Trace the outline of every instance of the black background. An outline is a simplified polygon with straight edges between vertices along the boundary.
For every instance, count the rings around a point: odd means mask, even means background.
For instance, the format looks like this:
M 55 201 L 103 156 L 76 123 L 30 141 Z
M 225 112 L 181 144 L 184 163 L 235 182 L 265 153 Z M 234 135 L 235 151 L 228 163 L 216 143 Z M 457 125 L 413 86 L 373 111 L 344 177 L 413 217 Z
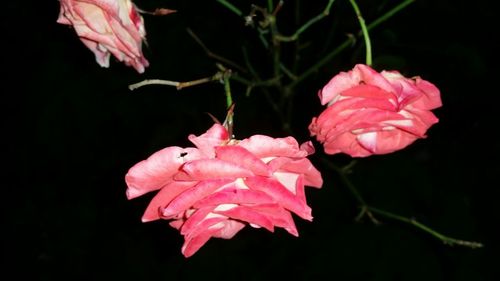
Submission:
M 385 219 L 382 226 L 374 226 L 369 221 L 355 222 L 356 203 L 335 174 L 322 165 L 315 156 L 311 159 L 323 173 L 325 183 L 322 190 L 308 189 L 307 196 L 315 218 L 313 223 L 296 220 L 301 237 L 295 238 L 279 229 L 273 234 L 261 229 L 246 228 L 231 240 L 212 239 L 193 257 L 186 259 L 179 253 L 183 238 L 164 221 L 142 224 L 140 218 L 152 195 L 128 201 L 125 196 L 124 175 L 131 166 L 161 148 L 173 145 L 188 146 L 187 134 L 201 134 L 212 124 L 207 111 L 223 120 L 225 101 L 222 85 L 215 83 L 178 91 L 173 88 L 153 86 L 130 92 L 126 87 L 147 77 L 184 81 L 208 76 L 216 72 L 215 64 L 188 35 L 185 28 L 191 27 L 212 50 L 242 64 L 241 45 L 248 44 L 256 67 L 266 67 L 270 59 L 257 43 L 254 32 L 216 1 L 137 0 L 136 4 L 144 9 L 163 7 L 177 9 L 179 13 L 163 17 L 145 16 L 149 44 L 144 53 L 152 65 L 141 75 L 112 59 L 110 69 L 100 68 L 70 28 L 56 23 L 60 5 L 54 0 L 31 3 L 12 1 L 5 3 L 3 21 L 2 122 L 4 157 L 2 191 L 2 242 L 3 268 L 16 274 L 12 281 L 29 274 L 35 280 L 52 280 L 61 277 L 71 280 L 119 279 L 124 280 L 195 280 L 199 278 L 257 280 L 285 279 L 294 280 L 359 280 L 498 280 L 498 236 L 493 230 L 498 222 L 497 200 L 499 143 L 497 138 L 498 92 L 497 82 L 498 48 L 495 12 L 486 1 L 418 1 L 371 32 L 375 69 L 397 69 L 407 76 L 419 75 L 437 85 L 442 93 L 443 107 L 434 111 L 441 121 L 428 131 L 428 137 L 399 152 L 360 160 L 350 178 L 372 205 L 417 219 L 445 234 L 462 239 L 482 241 L 487 247 L 475 250 L 447 246 L 415 228 Z M 363 61 L 363 44 L 355 44 L 298 87 L 292 125 L 296 138 L 301 142 L 309 139 L 306 127 L 311 118 L 322 110 L 315 94 L 334 74 Z M 302 41 L 311 43 L 304 51 L 301 63 L 302 70 L 334 48 L 359 27 L 346 1 L 336 0 L 329 17 L 306 32 Z M 286 136 L 259 90 L 245 98 L 243 88 L 232 84 L 236 103 L 236 137 L 244 138 L 254 134 Z M 359 0 L 359 4 L 368 23 L 399 2 Z M 287 35 L 296 28 L 292 20 L 295 1 L 285 1 L 278 25 Z M 327 1 L 300 1 L 301 18 L 307 19 L 321 11 Z M 251 1 L 231 1 L 247 13 Z M 344 164 L 349 158 L 337 155 L 330 158 L 335 162 Z M 254 4 L 265 5 L 264 1 L 255 0 Z M 316 142 L 318 156 L 323 153 Z

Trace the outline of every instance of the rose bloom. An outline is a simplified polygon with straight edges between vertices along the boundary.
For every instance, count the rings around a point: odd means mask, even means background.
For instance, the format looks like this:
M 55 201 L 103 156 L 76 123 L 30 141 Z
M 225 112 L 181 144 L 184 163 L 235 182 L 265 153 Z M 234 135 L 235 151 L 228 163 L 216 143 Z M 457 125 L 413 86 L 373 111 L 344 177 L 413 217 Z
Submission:
M 376 154 L 384 154 L 393 152 L 406 147 L 417 139 L 426 137 L 425 132 L 433 125 L 439 121 L 430 110 L 437 108 L 442 105 L 438 88 L 429 82 L 418 77 L 406 78 L 396 71 L 383 71 L 379 73 L 366 65 L 358 64 L 350 72 L 343 72 L 333 77 L 319 93 L 321 104 L 329 106 L 317 117 L 313 118 L 309 128 L 311 135 L 324 145 L 324 149 L 327 154 L 345 153 L 355 157 L 364 157 Z
M 160 190 L 150 203 L 143 216 L 143 222 L 161 219 L 171 220 L 170 225 L 179 230 L 185 239 L 181 252 L 187 257 L 191 256 L 212 237 L 230 239 L 247 224 L 255 228 L 263 227 L 273 233 L 275 227 L 282 227 L 292 235 L 299 236 L 291 214 L 293 213 L 306 220 L 312 220 L 311 210 L 306 201 L 304 186 L 321 187 L 322 179 L 319 172 L 306 157 L 315 152 L 310 141 L 299 146 L 294 137 L 278 138 L 258 135 L 242 140 L 231 139 L 226 129 L 219 124 L 215 124 L 205 133 L 200 136 L 190 135 L 189 139 L 196 147 L 181 148 L 176 146 L 168 147 L 155 153 L 146 160 L 138 163 L 129 170 L 125 178 L 128 187 L 127 194 L 129 200 L 151 191 Z
M 63 24 L 72 25 L 83 43 L 94 53 L 98 64 L 103 67 L 109 67 L 109 62 L 110 54 L 113 54 L 119 61 L 123 61 L 126 65 L 134 67 L 141 74 L 149 64 L 143 55 L 141 48 L 142 42 L 146 34 L 142 17 L 138 13 L 133 3 L 129 0 L 60 0 L 61 7 L 59 16 L 57 22 Z

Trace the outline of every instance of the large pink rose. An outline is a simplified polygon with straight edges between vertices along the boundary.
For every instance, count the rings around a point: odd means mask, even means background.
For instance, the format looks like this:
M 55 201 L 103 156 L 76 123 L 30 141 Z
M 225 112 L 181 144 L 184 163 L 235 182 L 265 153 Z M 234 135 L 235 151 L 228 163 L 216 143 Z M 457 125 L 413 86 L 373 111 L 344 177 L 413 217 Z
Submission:
M 317 117 L 313 118 L 309 128 L 311 135 L 316 136 L 318 141 L 324 144 L 324 149 L 327 154 L 345 153 L 355 157 L 364 157 L 374 154 L 387 154 L 401 149 L 412 143 L 419 138 L 424 138 L 427 130 L 438 121 L 435 115 L 430 111 L 441 106 L 440 92 L 433 84 L 418 77 L 406 78 L 396 71 L 383 71 L 379 73 L 368 66 L 359 64 L 348 72 L 343 72 L 332 78 L 329 82 L 319 93 L 322 105 L 328 104 L 327 108 Z
M 189 139 L 196 147 L 183 148 L 174 146 L 159 151 L 130 169 L 125 178 L 128 186 L 127 195 L 130 200 L 151 191 L 160 190 L 150 203 L 142 218 L 144 222 L 156 220 L 161 218 L 171 220 L 170 225 L 179 230 L 186 240 L 181 251 L 187 257 L 191 256 L 212 237 L 230 239 L 247 224 L 256 228 L 264 227 L 273 233 L 275 227 L 282 227 L 292 235 L 299 236 L 290 212 L 306 220 L 312 220 L 311 210 L 306 201 L 304 186 L 322 187 L 322 179 L 319 172 L 306 157 L 315 152 L 310 141 L 299 146 L 295 138 L 273 138 L 262 135 L 256 135 L 240 141 L 230 138 L 227 131 L 223 126 L 216 124 L 201 136 L 190 135 Z
M 113 54 L 119 61 L 123 61 L 126 65 L 134 67 L 141 74 L 149 64 L 143 55 L 141 47 L 145 34 L 143 19 L 138 13 L 133 3 L 129 0 L 60 0 L 61 7 L 59 16 L 57 22 L 63 24 L 72 25 L 83 43 L 94 53 L 98 64 L 103 67 L 109 67 L 109 62 L 110 54 Z

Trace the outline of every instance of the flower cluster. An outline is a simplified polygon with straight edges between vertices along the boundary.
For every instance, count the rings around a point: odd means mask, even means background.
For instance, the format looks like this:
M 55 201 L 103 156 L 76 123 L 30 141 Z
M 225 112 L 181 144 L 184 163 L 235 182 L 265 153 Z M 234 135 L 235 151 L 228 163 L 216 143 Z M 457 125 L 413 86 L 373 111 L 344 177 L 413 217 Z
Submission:
M 190 135 L 189 140 L 196 146 L 186 148 L 171 146 L 159 151 L 132 167 L 126 175 L 127 197 L 131 199 L 153 191 L 157 191 L 142 217 L 143 222 L 165 219 L 184 236 L 183 254 L 188 257 L 194 254 L 212 237 L 230 239 L 247 225 L 256 228 L 265 228 L 273 233 L 275 227 L 283 228 L 294 236 L 299 236 L 291 213 L 307 220 L 312 221 L 311 209 L 306 203 L 305 186 L 321 188 L 323 181 L 320 173 L 306 157 L 315 152 L 310 140 L 300 145 L 293 137 L 279 138 L 257 135 L 241 140 L 233 139 L 224 126 L 216 124 L 200 136 Z M 418 77 L 407 78 L 395 70 L 378 72 L 367 65 L 358 64 L 352 70 L 335 75 L 319 92 L 320 103 L 328 107 L 318 116 L 313 118 L 308 130 L 323 146 L 326 154 L 344 153 L 354 157 L 365 157 L 376 154 L 386 154 L 403 149 L 418 139 L 426 137 L 426 131 L 439 120 L 431 111 L 441 106 L 440 90 L 431 83 Z M 142 73 L 149 64 L 142 52 L 142 44 L 146 35 L 143 19 L 131 0 L 60 0 L 61 9 L 57 22 L 73 27 L 83 43 L 95 54 L 97 63 L 103 67 L 108 67 L 111 54 L 120 61 Z M 367 47 L 367 64 L 371 64 L 371 51 L 364 21 L 360 20 Z M 224 74 L 228 107 L 232 116 L 232 99 L 227 78 Z M 263 9 L 257 9 L 274 24 L 275 15 L 282 6 L 278 6 L 271 15 Z M 272 30 L 273 43 L 294 39 L 277 35 L 277 30 Z M 176 11 L 167 9 L 156 9 L 153 15 L 166 15 Z M 167 85 L 175 85 L 179 88 L 180 82 L 168 81 Z M 353 7 L 361 18 L 356 4 L 351 0 Z M 221 78 L 203 79 L 196 81 L 213 81 Z M 334 3 L 330 0 L 327 9 Z M 230 10 L 238 10 L 231 5 Z M 274 79 L 280 78 L 279 72 Z
M 129 199 L 137 197 L 154 190 L 159 190 L 149 205 L 143 217 L 144 222 L 160 219 L 172 220 L 169 225 L 179 230 L 186 239 L 181 252 L 187 257 L 191 256 L 212 237 L 230 239 L 247 224 L 256 228 L 262 227 L 273 232 L 275 227 L 282 227 L 292 235 L 299 236 L 291 214 L 294 213 L 305 220 L 312 220 L 311 210 L 306 201 L 304 186 L 321 187 L 322 178 L 319 172 L 306 157 L 315 152 L 310 141 L 299 146 L 295 138 L 273 138 L 259 134 L 243 140 L 232 140 L 224 126 L 216 124 L 205 133 L 200 136 L 189 135 L 189 139 L 196 147 L 183 148 L 174 146 L 158 151 L 148 158 L 132 167 L 126 175 L 127 195 Z

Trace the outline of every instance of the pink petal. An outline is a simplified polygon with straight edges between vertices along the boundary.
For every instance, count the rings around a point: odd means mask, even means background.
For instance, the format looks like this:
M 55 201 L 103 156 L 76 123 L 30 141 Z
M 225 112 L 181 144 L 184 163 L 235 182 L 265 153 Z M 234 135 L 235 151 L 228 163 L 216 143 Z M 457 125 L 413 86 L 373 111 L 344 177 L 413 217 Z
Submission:
M 271 196 L 274 200 L 287 209 L 295 213 L 299 216 L 307 220 L 312 220 L 311 209 L 301 200 L 280 183 L 276 180 L 258 176 L 253 177 L 249 177 L 245 179 L 245 183 L 250 189 L 257 190 L 264 192 Z
M 248 222 L 248 223 L 258 225 L 267 229 L 271 232 L 274 232 L 274 227 L 272 221 L 266 216 L 254 210 L 250 207 L 242 206 L 238 206 L 227 210 L 213 211 L 218 214 L 219 214 L 238 220 Z
M 147 159 L 140 162 L 133 166 L 124 177 L 128 187 L 127 192 L 127 197 L 130 199 L 140 196 L 148 192 L 159 189 L 172 181 L 173 175 L 177 173 L 180 166 L 185 162 L 190 160 L 199 158 L 200 154 L 195 148 L 183 148 L 173 146 L 175 147 L 168 147 L 157 152 L 152 155 Z
M 224 225 L 221 223 L 229 219 L 228 218 L 222 215 L 216 214 L 210 214 L 210 217 L 207 216 L 206 218 L 194 226 L 189 232 L 184 235 L 186 240 L 189 240 L 201 234 L 210 230 L 210 229 L 219 228 Z
M 366 65 L 359 64 L 354 67 L 354 69 L 348 72 L 342 72 L 331 79 L 320 92 L 319 95 L 322 106 L 334 100 L 338 99 L 338 95 L 342 94 L 345 91 L 355 86 L 359 85 L 363 82 L 369 85 L 375 86 L 387 92 L 394 92 L 394 91 L 391 85 L 382 75 Z
M 300 150 L 299 146 L 297 142 L 293 137 L 279 138 L 272 138 L 267 136 L 261 135 L 255 135 L 251 137 L 243 140 L 238 143 L 238 145 L 244 148 L 259 158 L 274 157 L 284 156 L 287 157 L 306 157 L 309 153 L 306 151 Z
M 212 179 L 229 178 L 236 179 L 236 178 L 252 176 L 254 175 L 251 171 L 240 166 L 235 164 L 217 159 L 202 159 L 186 163 L 181 167 L 181 173 L 177 174 L 174 178 L 177 180 L 205 180 Z
M 215 147 L 216 158 L 225 161 L 245 168 L 253 172 L 254 174 L 264 176 L 271 176 L 271 171 L 265 163 L 254 155 L 244 148 L 239 146 L 229 145 L 225 146 L 221 146 Z
M 429 110 L 437 108 L 442 106 L 442 103 L 439 89 L 433 84 L 418 77 L 416 79 L 416 85 L 423 93 L 422 97 L 417 101 L 412 104 L 414 107 L 422 109 Z
M 268 203 L 273 203 L 274 199 L 270 196 L 263 192 L 255 190 L 248 190 L 235 188 L 233 189 L 225 189 L 221 191 L 215 193 L 205 198 L 200 200 L 194 204 L 194 208 L 201 208 L 207 206 L 215 206 L 223 204 L 245 204 Z
M 239 231 L 245 227 L 245 224 L 234 220 L 227 220 L 220 223 L 224 225 L 224 226 L 215 233 L 214 232 L 212 237 L 214 237 L 226 239 L 230 239 L 236 235 Z
M 309 154 L 307 155 L 311 155 L 315 153 L 315 149 L 312 142 L 310 141 L 309 141 L 302 143 L 300 146 L 300 150 L 305 151 Z
M 163 211 L 163 217 L 167 218 L 171 217 L 187 209 L 193 205 L 193 204 L 214 192 L 216 190 L 220 188 L 229 183 L 233 183 L 233 180 L 223 179 L 215 179 L 213 180 L 208 180 L 202 181 L 190 188 L 186 190 L 175 198 L 170 203 Z
M 302 174 L 304 175 L 304 185 L 320 188 L 322 186 L 323 182 L 321 174 L 312 164 L 307 158 L 300 159 L 288 162 L 281 167 L 279 170 L 293 173 Z
M 357 136 L 349 132 L 342 134 L 333 140 L 328 140 L 324 142 L 325 153 L 328 154 L 344 153 L 349 155 L 353 157 L 364 157 L 369 156 L 374 153 L 363 146 L 358 142 Z
M 183 182 L 172 182 L 160 190 L 153 198 L 149 204 L 142 218 L 142 222 L 147 222 L 155 220 L 161 218 L 161 209 L 165 208 L 173 199 L 186 190 L 195 186 L 197 182 L 189 182 L 185 181 Z
M 205 207 L 197 209 L 194 213 L 191 214 L 188 219 L 185 220 L 184 224 L 183 224 L 180 232 L 182 235 L 186 235 L 192 232 L 195 227 L 206 219 L 209 214 L 214 210 L 216 206 L 208 206 L 210 207 Z M 217 216 L 220 217 L 222 216 Z
M 296 192 L 296 185 L 299 174 L 295 173 L 291 173 L 287 172 L 278 171 L 273 174 L 273 175 L 276 180 L 284 186 L 284 187 L 295 195 L 297 195 Z
M 215 157 L 214 147 L 221 145 L 225 142 L 229 140 L 229 136 L 227 131 L 222 125 L 218 124 L 214 124 L 210 129 L 203 134 L 199 136 L 191 135 L 188 138 L 197 148 L 209 158 Z
M 178 220 L 174 220 L 170 222 L 169 223 L 170 226 L 178 230 L 180 230 L 183 225 L 185 220 L 183 219 L 176 219 Z
M 364 98 L 366 103 L 370 103 L 370 107 L 375 107 L 383 109 L 393 110 L 397 110 L 398 100 L 394 93 L 388 92 L 382 89 L 375 86 L 371 85 L 362 84 L 351 88 L 346 90 L 342 94 L 342 96 L 349 97 L 353 97 Z
M 418 137 L 412 134 L 402 131 L 385 131 L 376 133 L 367 134 L 360 135 L 357 139 L 362 146 L 369 150 L 374 154 L 385 154 L 393 152 L 404 148 L 415 141 Z
M 181 251 L 186 258 L 191 256 L 195 253 L 213 236 L 218 233 L 220 233 L 220 230 L 224 227 L 222 226 L 217 226 L 219 227 L 210 228 L 206 227 L 206 229 L 195 236 L 186 237 L 185 242 L 181 249 Z M 208 223 L 212 223 L 214 222 L 210 222 Z
M 277 227 L 283 228 L 293 235 L 298 237 L 298 232 L 295 225 L 292 217 L 290 213 L 278 204 L 276 203 L 269 204 L 261 204 L 251 205 L 252 209 L 266 215 L 270 219 L 271 219 L 273 224 Z
M 107 0 L 94 0 L 76 1 L 64 0 L 59 2 L 61 3 L 61 11 L 59 15 L 58 22 L 60 23 L 73 25 L 78 35 L 84 42 L 96 55 L 96 60 L 101 66 L 106 67 L 109 65 L 108 60 L 103 60 L 111 53 L 120 61 L 125 61 L 126 64 L 134 67 L 138 72 L 142 73 L 149 64 L 142 52 L 142 41 L 145 35 L 144 23 L 142 18 L 137 12 L 134 5 L 128 0 L 121 1 Z M 88 41 L 94 41 L 93 45 Z
M 273 173 L 274 172 L 281 169 L 281 167 L 290 162 L 293 161 L 294 158 L 284 157 L 276 157 L 268 162 L 267 164 Z M 302 159 L 304 159 L 303 157 Z

